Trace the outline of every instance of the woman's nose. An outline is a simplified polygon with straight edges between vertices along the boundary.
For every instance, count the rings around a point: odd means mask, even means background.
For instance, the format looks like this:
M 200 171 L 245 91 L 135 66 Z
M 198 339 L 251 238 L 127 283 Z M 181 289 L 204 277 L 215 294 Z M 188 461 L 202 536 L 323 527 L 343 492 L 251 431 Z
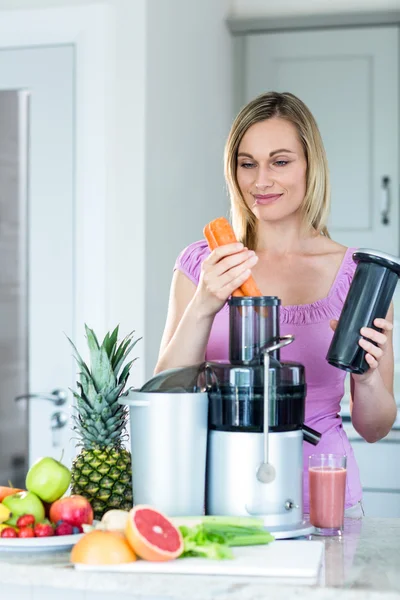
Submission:
M 266 189 L 267 189 L 273 185 L 272 181 L 267 183 L 256 183 L 255 186 L 258 190 L 262 191 Z
M 256 188 L 261 191 L 268 188 L 272 186 L 274 182 L 273 181 L 268 171 L 263 169 L 263 170 L 260 169 L 257 175 L 257 179 L 255 185 Z

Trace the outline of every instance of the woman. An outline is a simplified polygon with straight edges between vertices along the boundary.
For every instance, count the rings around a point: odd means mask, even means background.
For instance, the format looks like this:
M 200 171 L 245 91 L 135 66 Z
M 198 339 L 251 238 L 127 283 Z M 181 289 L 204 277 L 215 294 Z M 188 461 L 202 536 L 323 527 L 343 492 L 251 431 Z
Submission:
M 347 248 L 330 239 L 326 226 L 330 195 L 327 162 L 318 127 L 308 108 L 292 94 L 269 92 L 258 97 L 242 109 L 233 124 L 225 147 L 225 174 L 230 194 L 233 227 L 240 243 L 223 246 L 210 253 L 205 241 L 196 242 L 184 250 L 178 258 L 172 282 L 169 310 L 156 371 L 198 363 L 204 360 L 228 360 L 228 298 L 252 273 L 263 295 L 278 296 L 281 300 L 281 334 L 294 334 L 295 342 L 281 351 L 282 360 L 294 360 L 305 365 L 307 382 L 306 423 L 323 434 L 317 452 L 347 454 L 346 514 L 362 515 L 361 498 L 362 492 L 358 470 L 352 449 L 338 415 L 344 391 L 345 372 L 328 364 L 325 357 L 356 267 L 352 259 L 353 248 Z M 383 332 L 368 328 L 361 329 L 359 344 L 365 351 L 369 369 L 364 375 L 351 375 L 351 413 L 354 427 L 365 440 L 373 443 L 388 434 L 396 417 L 396 406 L 393 395 L 393 353 L 392 344 L 393 306 L 385 319 L 377 319 L 374 324 Z M 308 511 L 308 457 L 314 449 L 304 442 L 304 510 Z

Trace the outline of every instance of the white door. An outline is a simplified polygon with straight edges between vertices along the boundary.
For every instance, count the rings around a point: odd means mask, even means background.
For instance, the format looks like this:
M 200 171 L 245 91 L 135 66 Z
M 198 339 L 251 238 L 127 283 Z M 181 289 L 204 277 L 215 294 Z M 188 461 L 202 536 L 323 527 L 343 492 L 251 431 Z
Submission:
M 19 391 L 21 395 L 33 395 L 27 399 L 21 399 L 18 404 L 11 402 L 10 411 L 26 402 L 29 406 L 29 464 L 42 455 L 54 456 L 59 459 L 64 451 L 63 463 L 69 464 L 74 452 L 74 442 L 70 426 L 71 398 L 69 388 L 74 386 L 76 370 L 67 336 L 73 336 L 74 312 L 74 146 L 74 50 L 73 45 L 0 51 L 0 90 L 27 89 L 29 98 L 29 134 L 27 215 L 28 331 L 28 354 L 29 370 L 26 389 Z M 67 397 L 67 402 L 56 404 L 54 390 L 61 390 Z
M 305 102 L 316 117 L 327 151 L 332 183 L 332 206 L 329 227 L 332 237 L 345 245 L 379 249 L 396 255 L 400 254 L 399 243 L 399 179 L 398 175 L 399 155 L 399 35 L 397 27 L 349 29 L 245 35 L 244 66 L 244 100 L 248 101 L 260 93 L 270 90 L 292 92 Z

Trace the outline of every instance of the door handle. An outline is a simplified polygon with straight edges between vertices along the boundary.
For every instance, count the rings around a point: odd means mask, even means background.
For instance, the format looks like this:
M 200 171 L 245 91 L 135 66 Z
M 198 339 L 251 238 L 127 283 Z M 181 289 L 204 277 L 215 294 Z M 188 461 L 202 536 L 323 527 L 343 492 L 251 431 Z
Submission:
M 50 422 L 52 435 L 52 444 L 54 448 L 61 446 L 62 440 L 62 429 L 67 425 L 68 421 L 68 416 L 65 412 L 61 411 L 55 411 L 51 416 Z
M 390 176 L 382 176 L 382 196 L 381 221 L 383 225 L 389 225 L 390 221 L 389 217 L 390 213 L 390 208 L 391 204 L 390 199 Z
M 46 393 L 39 393 L 25 394 L 15 397 L 15 401 L 34 399 L 38 399 L 52 402 L 54 405 L 59 406 L 64 405 L 67 401 L 67 394 L 64 390 L 60 389 L 54 389 L 50 394 Z
M 61 429 L 67 425 L 68 421 L 68 416 L 65 412 L 61 411 L 56 411 L 58 412 L 53 413 L 51 417 L 51 428 L 53 431 L 56 430 Z

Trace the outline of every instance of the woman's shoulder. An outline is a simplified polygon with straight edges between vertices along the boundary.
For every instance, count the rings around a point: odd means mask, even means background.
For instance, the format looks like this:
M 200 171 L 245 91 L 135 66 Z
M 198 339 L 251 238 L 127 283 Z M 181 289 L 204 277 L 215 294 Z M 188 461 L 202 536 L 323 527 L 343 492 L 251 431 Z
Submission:
M 191 281 L 197 285 L 199 280 L 202 262 L 209 256 L 210 251 L 206 240 L 199 240 L 189 245 L 182 250 L 178 256 L 175 263 L 174 270 L 179 270 L 185 274 Z
M 339 264 L 337 270 L 335 279 L 331 289 L 331 296 L 337 299 L 340 305 L 344 303 L 356 270 L 357 265 L 353 259 L 353 255 L 357 248 L 353 246 L 348 247 L 335 243 L 335 245 L 339 254 Z

